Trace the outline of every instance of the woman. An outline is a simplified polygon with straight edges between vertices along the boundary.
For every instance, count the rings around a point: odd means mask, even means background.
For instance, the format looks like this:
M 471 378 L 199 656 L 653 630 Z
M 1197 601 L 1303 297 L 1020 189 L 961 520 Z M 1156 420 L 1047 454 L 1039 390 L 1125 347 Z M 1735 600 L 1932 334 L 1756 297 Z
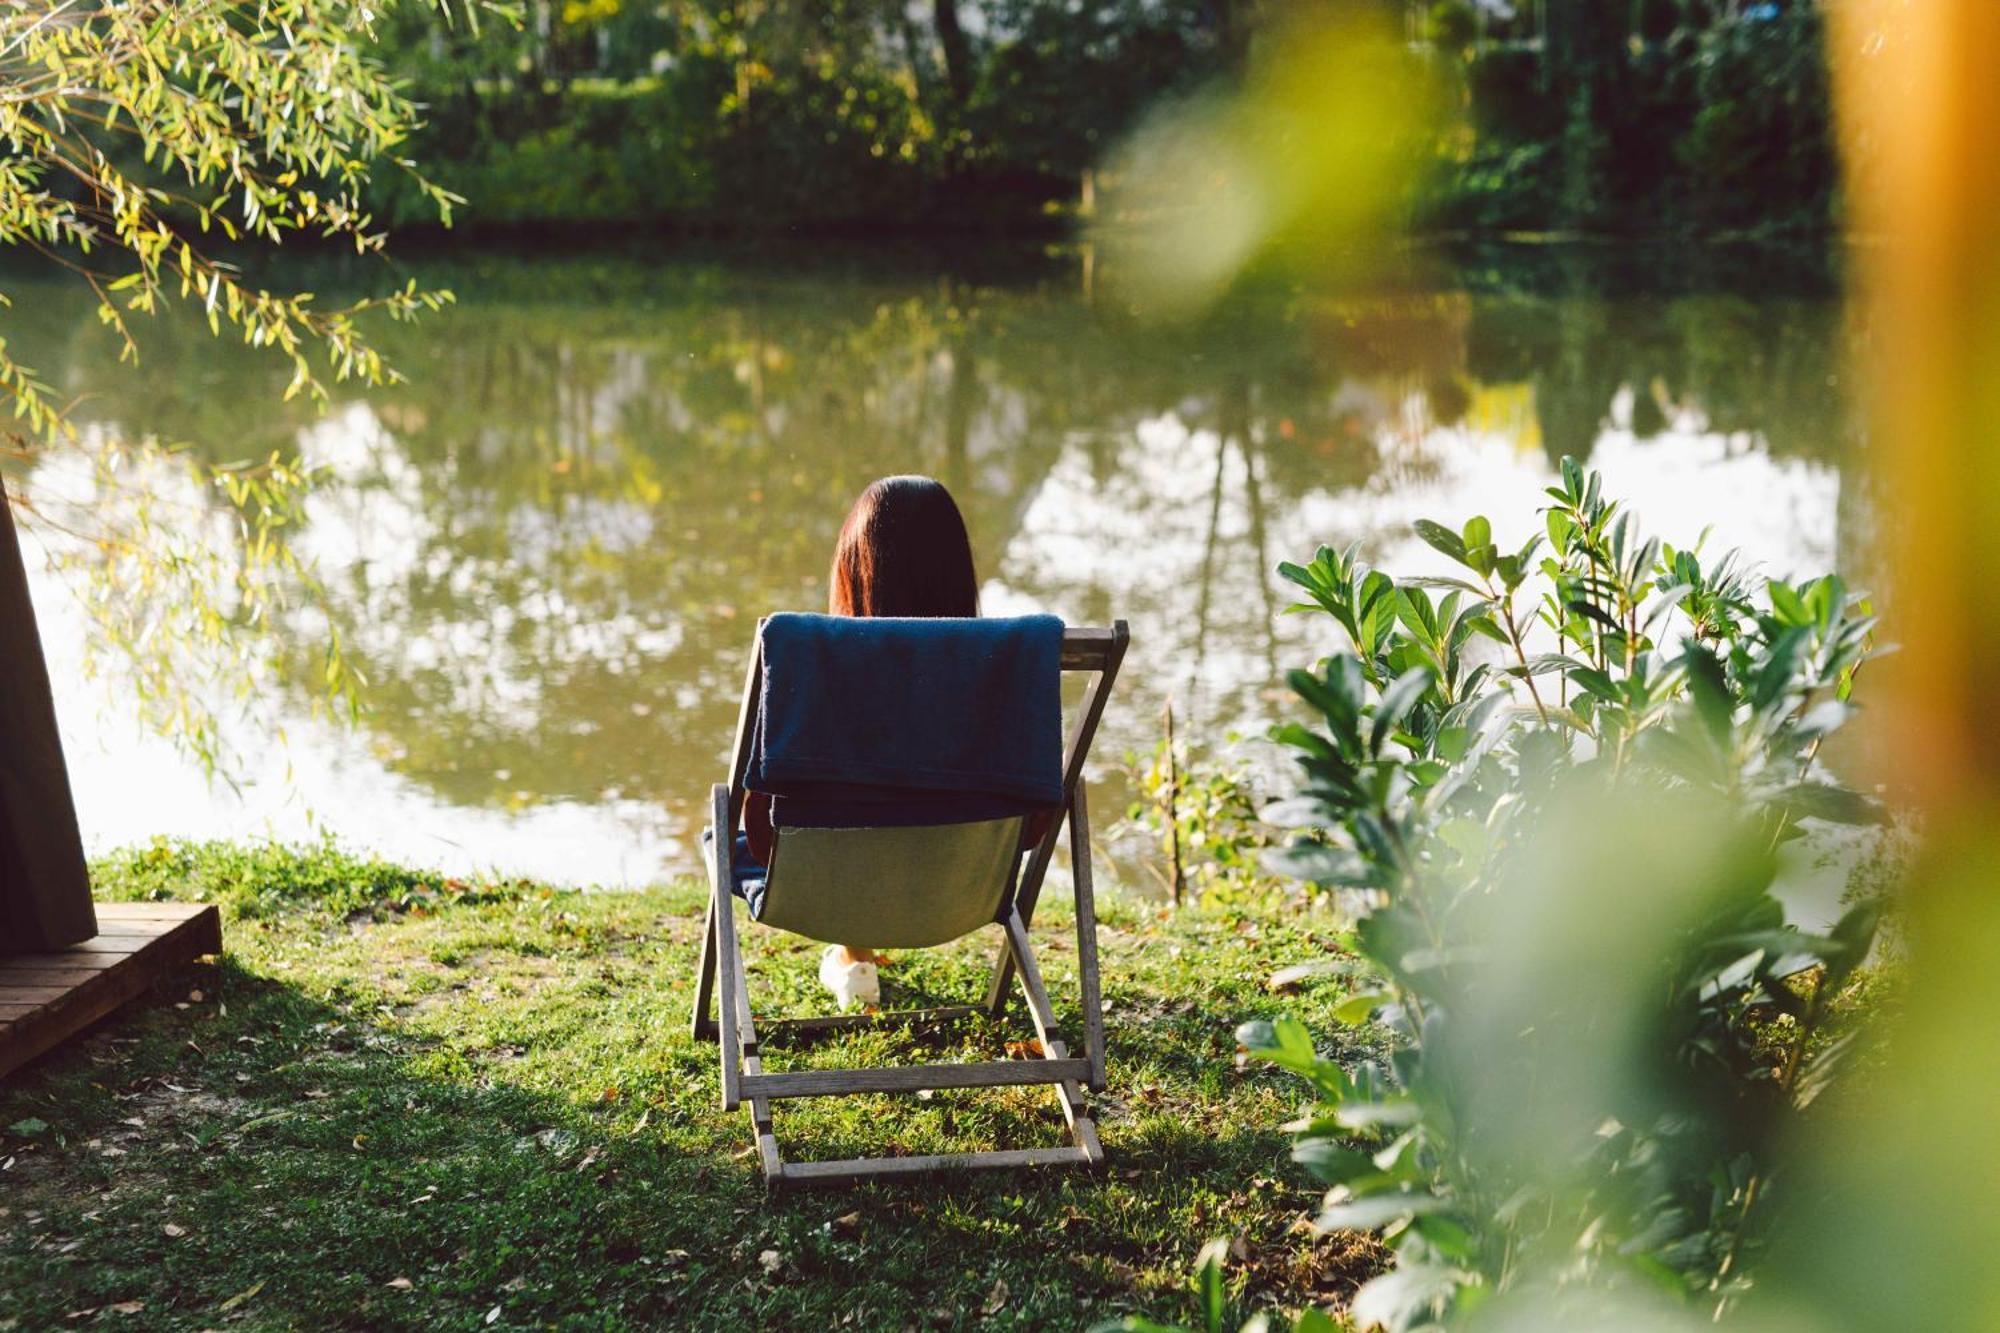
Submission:
M 978 615 L 978 584 L 967 530 L 959 510 L 945 486 L 927 476 L 890 476 L 872 483 L 857 500 L 845 520 L 834 551 L 829 582 L 829 614 L 842 616 L 971 617 Z M 820 977 L 843 1003 L 877 999 L 876 954 L 865 948 L 831 945 L 822 959 Z M 743 818 L 750 856 L 760 865 L 768 865 L 774 836 L 768 795 L 749 793 Z

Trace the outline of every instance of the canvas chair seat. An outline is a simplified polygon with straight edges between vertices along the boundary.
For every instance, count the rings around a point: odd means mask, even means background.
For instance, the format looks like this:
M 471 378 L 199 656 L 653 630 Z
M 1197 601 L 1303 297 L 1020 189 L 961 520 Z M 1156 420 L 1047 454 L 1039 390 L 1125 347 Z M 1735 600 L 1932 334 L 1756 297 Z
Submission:
M 1061 819 L 1050 819 L 1032 848 L 1021 848 L 1027 812 L 988 818 L 949 818 L 953 804 L 902 800 L 874 788 L 872 800 L 854 801 L 852 792 L 816 793 L 810 798 L 781 797 L 773 803 L 774 843 L 753 912 L 757 924 L 828 942 L 860 947 L 907 949 L 937 946 L 997 923 L 1005 939 L 984 1004 L 884 1014 L 845 1015 L 764 1024 L 765 1030 L 808 1031 L 861 1024 L 949 1020 L 981 1011 L 999 1017 L 1017 977 L 1043 1058 L 903 1067 L 767 1072 L 749 1001 L 734 911 L 739 877 L 758 873 L 733 856 L 752 744 L 760 726 L 762 625 L 746 682 L 730 779 L 711 788 L 712 825 L 706 841 L 711 890 L 692 1024 L 697 1038 L 720 1040 L 724 1110 L 748 1103 L 767 1185 L 825 1182 L 957 1168 L 1098 1164 L 1104 1157 L 1082 1091 L 1104 1086 L 1104 1056 L 1083 764 L 1129 638 L 1125 624 L 1107 630 L 1069 629 L 1062 636 L 1061 669 L 1095 673 L 1063 753 Z M 1052 1084 L 1072 1139 L 1071 1147 L 787 1163 L 779 1157 L 771 1104 L 786 1097 L 1024 1085 Z M 1070 834 L 1085 1054 L 1073 1058 L 1060 1036 L 1027 933 L 1036 899 L 1065 822 Z
M 875 949 L 930 947 L 950 942 L 997 921 L 1014 885 L 1024 818 L 1018 817 L 928 826 L 874 827 L 777 827 L 758 922 L 821 941 Z

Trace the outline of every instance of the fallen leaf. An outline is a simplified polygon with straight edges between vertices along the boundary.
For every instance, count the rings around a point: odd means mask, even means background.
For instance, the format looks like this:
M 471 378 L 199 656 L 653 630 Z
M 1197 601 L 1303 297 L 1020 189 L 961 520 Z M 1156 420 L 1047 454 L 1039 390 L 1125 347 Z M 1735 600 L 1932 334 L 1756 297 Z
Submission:
M 775 1276 L 781 1269 L 784 1263 L 783 1257 L 776 1249 L 768 1249 L 761 1252 L 757 1260 L 767 1275 Z
M 170 1238 L 183 1238 L 187 1233 L 186 1228 L 174 1223 L 166 1223 L 162 1229 L 164 1234 Z
M 990 1317 L 998 1313 L 1007 1304 L 1010 1292 L 1004 1278 L 999 1278 L 995 1283 L 981 1307 L 982 1316 Z
M 852 1231 L 858 1229 L 861 1221 L 861 1213 L 857 1210 L 840 1216 L 833 1220 L 832 1225 L 836 1230 L 845 1231 Z
M 9 1126 L 9 1132 L 20 1137 L 34 1137 L 44 1133 L 49 1129 L 48 1123 L 40 1119 L 31 1117 L 20 1120 Z
M 404 1290 L 412 1290 L 414 1283 L 406 1277 L 398 1277 L 389 1281 L 386 1285 L 393 1289 Z
M 287 1109 L 277 1111 L 253 1118 L 238 1127 L 239 1132 L 246 1131 L 291 1119 L 299 1114 L 295 1111 Z
M 141 1300 L 134 1300 L 112 1304 L 108 1308 L 111 1312 L 122 1315 L 130 1315 L 142 1312 L 145 1308 L 145 1302 Z
M 486 1314 L 483 1321 L 487 1325 L 492 1325 L 499 1319 L 502 1307 L 497 1305 L 489 1310 Z

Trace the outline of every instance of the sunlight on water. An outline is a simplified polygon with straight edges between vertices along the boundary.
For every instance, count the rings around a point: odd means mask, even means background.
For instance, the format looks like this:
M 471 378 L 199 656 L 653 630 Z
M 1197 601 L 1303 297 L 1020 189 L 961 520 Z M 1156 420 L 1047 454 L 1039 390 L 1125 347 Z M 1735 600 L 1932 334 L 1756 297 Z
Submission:
M 1457 274 L 1366 298 L 1253 292 L 1194 327 L 1150 334 L 1079 286 L 1074 267 L 1054 263 L 985 283 L 942 276 L 932 267 L 484 260 L 441 276 L 466 298 L 456 311 L 386 341 L 410 386 L 341 397 L 323 418 L 274 402 L 270 368 L 237 348 L 173 339 L 135 373 L 114 368 L 86 311 L 43 310 L 36 363 L 89 391 L 84 418 L 198 443 L 215 458 L 294 447 L 331 471 L 298 542 L 320 565 L 342 633 L 370 682 L 370 713 L 352 730 L 308 716 L 318 623 L 301 612 L 268 689 L 228 725 L 237 787 L 209 783 L 167 743 L 141 735 L 115 688 L 79 678 L 84 623 L 54 574 L 36 583 L 85 835 L 99 849 L 152 836 L 333 832 L 347 842 L 452 871 L 491 869 L 577 882 L 633 883 L 692 870 L 692 820 L 730 740 L 744 654 L 759 614 L 821 605 L 825 562 L 847 501 L 876 474 L 916 470 L 938 474 L 959 496 L 974 536 L 989 613 L 1050 610 L 1077 624 L 1131 620 L 1134 647 L 1100 746 L 1100 773 L 1153 742 L 1169 696 L 1188 735 L 1254 737 L 1290 707 L 1281 674 L 1332 649 L 1322 618 L 1288 617 L 1275 563 L 1353 541 L 1396 572 L 1441 572 L 1409 521 L 1492 513 L 1504 545 L 1534 507 L 1560 453 L 1581 450 L 1668 541 L 1736 545 L 1774 574 L 1838 566 L 1867 581 L 1873 548 L 1842 384 L 1848 322 L 1840 301 L 1815 290 L 1750 298 L 1602 282 L 1594 273 Z M 57 480 L 50 461 L 22 481 L 30 495 Z

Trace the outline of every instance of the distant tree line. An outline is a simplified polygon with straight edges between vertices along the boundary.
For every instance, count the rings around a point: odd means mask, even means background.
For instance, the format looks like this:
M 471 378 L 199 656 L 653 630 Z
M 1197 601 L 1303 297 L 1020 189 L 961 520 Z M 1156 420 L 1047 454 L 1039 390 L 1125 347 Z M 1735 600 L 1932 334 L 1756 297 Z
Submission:
M 1421 33 L 1458 83 L 1463 119 L 1461 140 L 1443 155 L 1429 208 L 1432 224 L 1483 230 L 1559 228 L 1621 232 L 1687 228 L 1730 232 L 1821 231 L 1836 223 L 1839 170 L 1832 136 L 1823 0 L 1482 0 L 1441 0 L 1425 9 Z M 1512 20 L 1504 26 L 1492 22 L 1497 10 Z
M 655 222 L 729 231 L 901 224 L 925 228 L 1059 226 L 1091 200 L 1093 168 L 1148 108 L 1231 77 L 1282 5 L 1264 0 L 528 0 L 518 26 L 456 24 L 419 6 L 393 10 L 385 57 L 430 110 L 412 154 L 468 199 L 475 225 L 554 226 Z M 1690 225 L 1719 230 L 1821 229 L 1831 220 L 1835 189 L 1819 7 L 1813 0 L 1352 0 L 1380 6 L 1437 65 L 1456 93 L 1457 119 L 1443 130 L 1418 221 L 1434 228 L 1641 230 Z M 386 221 L 424 218 L 420 201 L 391 182 L 376 201 Z

